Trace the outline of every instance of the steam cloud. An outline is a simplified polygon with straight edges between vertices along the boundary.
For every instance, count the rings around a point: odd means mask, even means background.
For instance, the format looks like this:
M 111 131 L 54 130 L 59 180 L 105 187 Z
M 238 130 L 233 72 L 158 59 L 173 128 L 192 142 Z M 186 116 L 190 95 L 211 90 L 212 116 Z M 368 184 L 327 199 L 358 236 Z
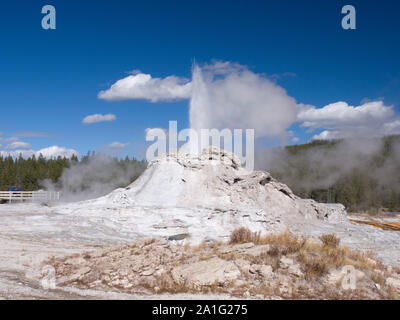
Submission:
M 292 187 L 299 189 L 313 190 L 320 189 L 325 189 L 333 185 L 339 178 L 350 174 L 354 169 L 361 170 L 368 173 L 380 186 L 387 186 L 396 187 L 400 193 L 400 181 L 398 176 L 394 173 L 400 171 L 400 140 L 395 141 L 393 145 L 392 151 L 380 166 L 371 170 L 371 162 L 382 156 L 384 148 L 384 141 L 380 138 L 361 138 L 353 139 L 349 138 L 341 141 L 335 145 L 328 148 L 325 146 L 316 147 L 298 152 L 294 154 L 283 148 L 272 148 L 260 150 L 256 153 L 256 168 L 281 174 L 279 178 Z M 312 168 L 313 175 L 303 174 L 305 168 Z
M 193 69 L 192 92 L 190 104 L 190 126 L 197 130 L 204 128 L 213 128 L 222 129 L 226 128 L 237 129 L 254 129 L 256 137 L 271 136 L 284 138 L 287 134 L 286 129 L 296 120 L 297 106 L 295 99 L 287 95 L 285 90 L 262 75 L 256 74 L 241 65 L 228 62 L 217 62 L 210 65 L 206 65 L 201 68 L 196 64 Z
M 127 186 L 141 174 L 146 166 L 144 162 L 124 162 L 126 161 L 119 162 L 115 159 L 103 154 L 96 154 L 83 162 L 77 163 L 73 163 L 70 168 L 65 168 L 57 184 L 53 184 L 52 182 L 47 180 L 42 182 L 42 184 L 46 190 L 54 190 L 61 191 L 63 201 L 77 201 L 95 198 L 105 195 L 117 188 Z

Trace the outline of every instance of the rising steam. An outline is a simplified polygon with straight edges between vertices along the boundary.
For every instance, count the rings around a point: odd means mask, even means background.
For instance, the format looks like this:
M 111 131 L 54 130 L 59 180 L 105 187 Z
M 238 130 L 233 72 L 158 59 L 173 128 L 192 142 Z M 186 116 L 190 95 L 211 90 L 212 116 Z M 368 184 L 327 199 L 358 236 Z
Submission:
M 61 192 L 63 201 L 77 201 L 95 198 L 105 195 L 117 188 L 126 186 L 133 182 L 144 170 L 147 164 L 143 161 L 129 160 L 119 160 L 103 154 L 96 154 L 83 161 L 74 163 L 68 168 L 64 169 L 61 177 L 56 185 L 47 180 L 41 184 L 48 190 L 56 190 Z

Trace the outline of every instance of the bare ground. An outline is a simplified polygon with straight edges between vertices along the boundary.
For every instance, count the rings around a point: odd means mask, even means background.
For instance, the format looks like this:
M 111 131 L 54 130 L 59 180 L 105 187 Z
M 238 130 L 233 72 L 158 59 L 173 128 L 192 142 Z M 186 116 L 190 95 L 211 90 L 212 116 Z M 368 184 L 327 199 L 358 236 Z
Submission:
M 326 285 L 319 287 L 313 283 L 326 283 L 328 287 L 339 288 L 325 281 L 329 276 L 335 280 L 338 274 L 329 269 L 319 273 L 317 264 L 317 278 L 309 280 L 307 272 L 313 274 L 314 260 L 307 260 L 308 254 L 312 257 L 327 253 L 314 244 L 306 248 L 294 245 L 295 250 L 267 250 L 264 245 L 274 246 L 274 242 L 257 243 L 252 245 L 230 244 L 207 244 L 195 247 L 183 246 L 173 242 L 157 241 L 149 244 L 151 249 L 139 250 L 145 242 L 140 242 L 128 233 L 120 233 L 116 227 L 101 219 L 58 214 L 49 210 L 45 207 L 13 205 L 2 205 L 0 212 L 0 298 L 5 299 L 225 299 L 244 298 L 267 299 L 294 298 L 321 298 L 319 290 L 326 290 Z M 377 299 L 398 297 L 390 286 L 386 286 L 385 279 L 392 276 L 397 280 L 398 274 L 380 263 L 353 261 L 356 268 L 364 274 L 361 281 L 365 286 L 353 296 L 335 289 L 327 294 L 326 298 L 361 298 Z M 43 267 L 48 266 L 54 267 L 58 284 L 54 289 L 46 289 L 42 287 Z M 210 267 L 223 278 L 213 278 L 213 283 L 208 282 L 211 277 L 191 277 L 194 271 L 201 275 L 201 267 Z M 175 283 L 160 282 L 166 275 Z M 158 263 L 147 263 L 152 259 L 167 259 Z M 296 282 L 296 289 L 294 293 L 287 291 Z M 342 266 L 346 260 L 338 260 L 337 267 Z M 272 271 L 262 266 L 273 265 Z M 274 286 L 265 286 L 266 281 Z M 294 246 L 291 241 L 285 245 Z M 288 240 L 281 239 L 282 245 Z
M 175 295 L 165 294 L 161 295 L 137 293 L 132 294 L 98 290 L 88 290 L 65 286 L 54 289 L 44 289 L 41 284 L 42 276 L 42 270 L 46 260 L 52 257 L 63 257 L 67 255 L 96 250 L 113 245 L 125 243 L 132 241 L 129 237 L 121 237 L 112 229 L 100 224 L 97 226 L 90 222 L 85 226 L 85 218 L 80 219 L 80 224 L 73 223 L 70 218 L 52 213 L 46 213 L 46 207 L 41 214 L 35 207 L 30 214 L 26 212 L 26 207 L 22 210 L 18 210 L 19 206 L 3 205 L 0 214 L 0 299 L 219 299 L 228 298 L 223 295 L 201 295 L 181 294 Z

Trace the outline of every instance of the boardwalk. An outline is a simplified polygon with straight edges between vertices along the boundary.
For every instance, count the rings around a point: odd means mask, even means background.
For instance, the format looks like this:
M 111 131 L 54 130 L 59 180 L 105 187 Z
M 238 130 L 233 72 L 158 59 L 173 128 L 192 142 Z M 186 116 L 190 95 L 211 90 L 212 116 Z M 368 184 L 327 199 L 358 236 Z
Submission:
M 60 194 L 59 192 L 49 191 L 0 191 L 0 201 L 17 202 L 22 202 L 27 201 L 31 202 L 38 201 L 58 201 L 60 198 Z

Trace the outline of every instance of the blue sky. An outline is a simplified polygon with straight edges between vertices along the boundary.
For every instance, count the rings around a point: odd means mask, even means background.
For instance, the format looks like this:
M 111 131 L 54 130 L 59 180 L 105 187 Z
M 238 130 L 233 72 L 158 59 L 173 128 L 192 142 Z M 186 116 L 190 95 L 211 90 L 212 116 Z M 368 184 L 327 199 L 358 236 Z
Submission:
M 315 109 L 343 100 L 350 106 L 360 106 L 369 101 L 381 101 L 378 111 L 392 106 L 392 112 L 379 121 L 394 123 L 400 110 L 400 5 L 398 1 L 231 1 L 12 1 L 4 0 L 0 7 L 1 48 L 0 53 L 0 106 L 1 110 L 0 129 L 2 133 L 1 150 L 11 150 L 10 142 L 20 141 L 29 144 L 34 151 L 55 145 L 73 149 L 84 155 L 89 150 L 110 150 L 106 146 L 113 142 L 130 143 L 126 147 L 118 151 L 118 155 L 142 156 L 145 148 L 145 129 L 151 127 L 168 127 L 168 120 L 177 120 L 180 128 L 188 127 L 188 100 L 150 102 L 143 99 L 108 101 L 97 98 L 100 91 L 109 89 L 112 84 L 125 77 L 133 70 L 138 70 L 155 78 L 164 78 L 172 75 L 190 79 L 193 59 L 202 64 L 214 60 L 234 62 L 246 67 L 252 72 L 268 78 L 287 91 L 287 95 Z M 327 119 L 311 124 L 312 133 L 304 127 L 304 122 L 319 119 L 321 114 L 312 109 L 301 122 L 294 123 L 288 128 L 301 143 L 311 140 L 313 136 L 327 129 L 333 132 L 343 128 L 329 127 Z M 341 25 L 341 7 L 350 3 L 356 8 L 357 30 L 342 30 Z M 42 30 L 41 25 L 41 7 L 51 3 L 56 9 L 56 30 Z M 116 121 L 87 124 L 82 123 L 83 118 L 94 114 L 115 114 Z M 43 137 L 32 137 L 33 132 L 48 133 Z

